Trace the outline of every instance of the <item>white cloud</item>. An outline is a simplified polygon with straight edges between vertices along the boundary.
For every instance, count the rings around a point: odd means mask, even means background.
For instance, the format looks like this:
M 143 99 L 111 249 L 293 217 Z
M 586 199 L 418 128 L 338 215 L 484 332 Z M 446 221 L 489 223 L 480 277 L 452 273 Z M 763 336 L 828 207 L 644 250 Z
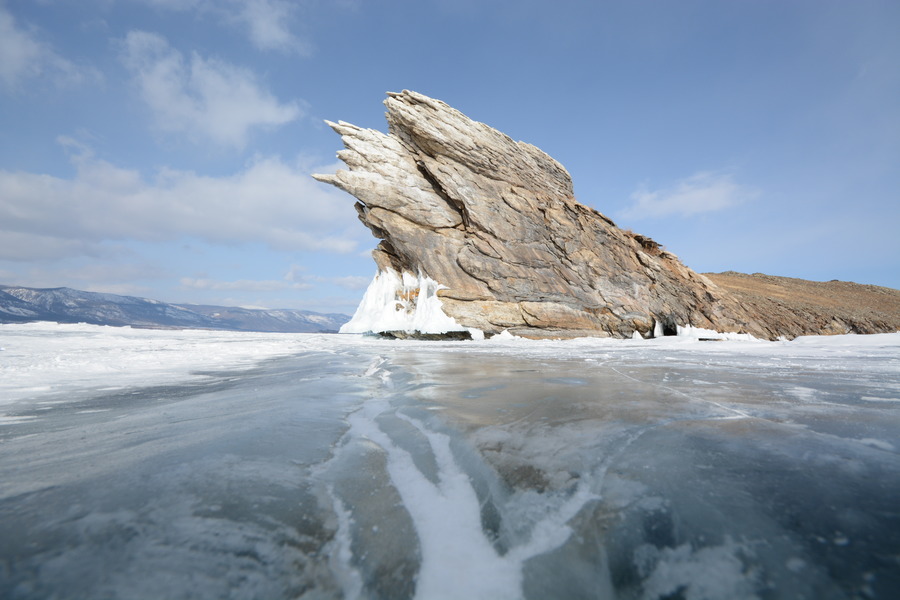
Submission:
M 203 4 L 202 0 L 139 0 L 140 2 L 157 8 L 181 11 L 192 10 L 196 9 Z
M 17 90 L 25 81 L 44 76 L 49 78 L 57 85 L 75 85 L 99 81 L 103 78 L 96 69 L 78 65 L 56 53 L 49 44 L 40 40 L 36 32 L 18 27 L 15 18 L 7 11 L 0 6 L 0 87 L 9 90 Z
M 366 289 L 371 281 L 371 277 L 355 276 L 331 276 L 309 275 L 305 266 L 296 265 L 292 265 L 284 277 L 285 281 L 293 282 L 298 285 L 313 287 L 313 284 L 307 282 L 325 283 L 334 285 L 348 290 L 355 291 Z
M 53 232 L 42 233 L 38 231 L 19 231 L 9 228 L 7 224 L 0 224 L 0 259 L 15 261 L 30 261 L 48 259 L 55 259 L 71 256 L 97 256 L 105 252 L 95 243 L 90 241 L 60 237 Z M 18 208 L 14 206 L 10 207 L 6 199 L 0 198 L 0 215 L 6 216 Z M 7 193 L 8 187 L 0 182 L 0 193 Z M 0 179 L 4 175 L 0 171 Z
M 27 265 L 18 263 L 15 270 L 0 270 L 0 283 L 30 287 L 59 287 L 66 286 L 91 291 L 140 296 L 147 296 L 153 293 L 152 288 L 145 285 L 124 282 L 138 280 L 143 281 L 163 279 L 168 276 L 166 269 L 142 259 L 119 247 L 118 252 L 97 260 L 93 258 L 86 260 L 79 259 L 77 254 L 68 254 L 73 260 L 51 261 L 32 260 Z M 34 239 L 22 238 L 27 245 L 33 243 Z M 58 255 L 50 257 L 57 260 Z
M 286 290 L 304 290 L 313 289 L 315 286 L 307 281 L 304 273 L 306 268 L 299 265 L 293 265 L 281 280 L 240 280 L 228 281 L 205 278 L 194 278 L 184 277 L 180 279 L 181 287 L 198 290 L 227 291 L 260 292 L 272 292 Z
M 367 288 L 371 281 L 371 277 L 359 276 L 340 276 L 342 277 L 319 278 L 319 280 L 336 285 L 345 289 L 353 291 L 362 290 Z
M 308 56 L 311 52 L 310 44 L 294 35 L 288 27 L 298 4 L 279 0 L 244 0 L 236 3 L 237 13 L 234 19 L 246 29 L 252 43 L 261 50 L 276 50 L 288 53 L 295 53 Z
M 302 282 L 306 277 L 306 267 L 301 265 L 293 264 L 283 278 L 287 281 L 296 282 Z
M 366 289 L 371 281 L 371 277 L 355 276 L 328 276 L 310 275 L 306 266 L 294 264 L 292 264 L 287 272 L 284 276 L 284 281 L 292 283 L 300 289 L 311 288 L 315 286 L 308 282 L 325 283 L 331 284 L 349 290 L 354 291 Z
M 180 282 L 183 287 L 192 289 L 222 291 L 243 291 L 268 292 L 284 290 L 302 290 L 314 288 L 312 284 L 273 280 L 246 280 L 226 281 L 203 278 L 181 278 Z
M 703 213 L 719 211 L 739 204 L 754 197 L 758 194 L 755 190 L 735 183 L 731 174 L 704 171 L 679 181 L 669 188 L 652 190 L 642 185 L 631 195 L 632 205 L 621 213 L 623 217 L 633 219 L 678 216 L 685 217 Z
M 262 243 L 277 250 L 290 251 L 310 250 L 343 253 L 355 252 L 361 235 L 351 201 L 311 179 L 309 173 L 317 168 L 299 161 L 292 164 L 275 157 L 257 158 L 232 176 L 210 177 L 187 171 L 163 169 L 149 182 L 139 173 L 96 158 L 76 143 L 63 138 L 62 142 L 75 150 L 72 159 L 77 173 L 71 180 L 42 174 L 0 170 L 0 259 L 22 260 L 108 253 L 105 242 L 126 240 L 163 241 L 192 237 L 216 244 Z
M 264 51 L 274 51 L 305 56 L 311 55 L 311 45 L 308 40 L 300 37 L 293 31 L 297 21 L 297 12 L 303 3 L 294 0 L 137 0 L 143 3 L 159 9 L 185 12 L 190 11 L 205 19 L 210 17 L 241 30 L 255 47 Z
M 300 283 L 308 281 L 313 281 L 319 283 L 327 283 L 353 291 L 364 289 L 369 285 L 372 277 L 352 276 L 329 276 L 309 275 L 306 267 L 301 265 L 293 264 L 285 275 L 284 279 L 291 282 Z
M 37 75 L 40 71 L 46 49 L 28 33 L 18 29 L 12 16 L 4 10 L 0 8 L 0 77 L 6 87 L 13 88 L 22 78 Z
M 130 31 L 124 40 L 122 60 L 134 77 L 143 100 L 152 111 L 160 128 L 166 131 L 186 134 L 195 141 L 209 140 L 215 143 L 242 148 L 251 129 L 276 127 L 297 119 L 303 113 L 296 102 L 282 103 L 260 85 L 251 71 L 214 59 L 207 59 L 194 52 L 188 60 L 161 35 L 141 31 Z

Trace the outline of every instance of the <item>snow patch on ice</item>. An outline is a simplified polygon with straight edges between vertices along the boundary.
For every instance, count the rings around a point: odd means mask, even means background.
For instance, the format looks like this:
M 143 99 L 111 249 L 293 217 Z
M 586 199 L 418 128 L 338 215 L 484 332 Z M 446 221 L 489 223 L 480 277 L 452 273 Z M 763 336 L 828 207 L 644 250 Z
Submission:
M 444 312 L 436 291 L 445 287 L 428 277 L 421 274 L 414 276 L 407 272 L 399 274 L 394 269 L 387 269 L 376 273 L 352 319 L 341 327 L 340 333 L 376 333 L 398 331 L 409 333 L 438 334 L 462 331 L 474 331 L 461 326 Z
M 504 341 L 523 340 L 527 339 L 515 335 L 511 333 L 506 329 L 498 334 L 496 334 L 490 338 L 493 341 Z
M 812 402 L 816 400 L 819 392 L 815 389 L 801 386 L 796 386 L 784 390 L 802 402 Z
M 351 513 L 334 493 L 333 489 L 329 486 L 328 492 L 333 501 L 333 509 L 337 518 L 338 526 L 333 542 L 335 548 L 329 555 L 329 563 L 332 570 L 338 574 L 338 579 L 343 589 L 344 598 L 351 599 L 361 598 L 364 586 L 363 578 L 358 569 L 352 566 L 353 553 L 352 544 L 352 531 L 353 519 Z
M 749 334 L 733 333 L 728 333 L 718 332 L 714 330 L 696 327 L 689 324 L 685 326 L 677 325 L 677 336 L 684 338 L 697 339 L 710 339 L 740 341 L 761 341 Z
M 895 333 L 867 334 L 864 335 L 852 334 L 822 336 L 800 336 L 788 343 L 794 346 L 835 347 L 847 347 L 851 348 L 868 347 L 880 347 L 892 345 L 897 345 L 900 341 L 900 332 Z
M 448 436 L 421 428 L 440 468 L 440 478 L 436 484 L 419 472 L 411 455 L 399 446 L 378 426 L 377 418 L 389 407 L 386 401 L 376 398 L 348 417 L 350 433 L 360 439 L 368 440 L 384 450 L 388 473 L 416 528 L 421 548 L 422 562 L 416 588 L 416 598 L 520 598 L 521 578 L 520 564 L 500 557 L 482 531 L 479 500 L 467 476 L 455 461 Z M 415 420 L 407 419 L 414 426 L 419 425 Z
M 873 438 L 865 438 L 858 440 L 864 444 L 878 449 L 891 452 L 895 451 L 895 447 L 889 442 Z
M 29 422 L 37 417 L 33 416 L 18 416 L 0 415 L 0 425 L 6 425 L 24 423 Z
M 500 552 L 484 529 L 481 512 L 482 506 L 471 477 L 454 451 L 451 435 L 431 429 L 425 422 L 395 410 L 386 398 L 376 397 L 368 400 L 357 410 L 347 416 L 348 436 L 384 453 L 385 468 L 415 528 L 420 545 L 421 563 L 416 585 L 415 599 L 458 598 L 494 600 L 523 598 L 523 570 L 530 559 L 557 549 L 571 537 L 572 529 L 569 523 L 584 506 L 598 497 L 584 486 L 579 486 L 569 495 L 535 495 L 519 498 L 523 505 L 507 509 L 514 515 L 529 515 L 526 519 L 510 518 L 522 528 L 508 552 Z M 381 425 L 389 415 L 411 426 L 426 443 L 436 469 L 436 477 L 429 476 L 418 466 L 412 454 Z
M 871 396 L 867 396 L 863 395 L 860 399 L 864 401 L 871 402 L 889 402 L 891 403 L 900 402 L 900 398 L 887 398 Z
M 756 592 L 758 575 L 745 567 L 745 559 L 753 553 L 743 545 L 727 540 L 722 546 L 695 549 L 689 543 L 673 548 L 659 548 L 649 544 L 639 547 L 635 553 L 635 562 L 640 574 L 646 578 L 642 598 L 658 598 L 679 597 L 691 600 L 700 600 L 724 598 L 737 599 L 759 598 Z

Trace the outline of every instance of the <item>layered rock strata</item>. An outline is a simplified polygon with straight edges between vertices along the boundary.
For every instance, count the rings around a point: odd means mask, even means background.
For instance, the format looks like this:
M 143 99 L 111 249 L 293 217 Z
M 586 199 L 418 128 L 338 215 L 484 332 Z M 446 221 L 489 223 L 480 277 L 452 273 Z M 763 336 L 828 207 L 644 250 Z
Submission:
M 313 177 L 353 194 L 360 220 L 381 240 L 373 254 L 380 273 L 431 279 L 444 312 L 463 328 L 492 334 L 506 330 L 524 337 L 553 338 L 583 336 L 648 337 L 674 332 L 677 326 L 689 325 L 724 332 L 742 332 L 766 339 L 789 333 L 745 310 L 734 297 L 687 267 L 649 238 L 620 229 L 609 218 L 575 200 L 570 175 L 563 166 L 533 145 L 517 141 L 482 123 L 474 121 L 446 104 L 413 91 L 387 94 L 388 134 L 342 122 L 328 124 L 341 135 L 345 148 L 337 154 L 349 169 Z M 396 310 L 409 312 L 411 290 L 398 285 Z M 381 327 L 376 323 L 367 329 L 388 331 L 396 325 Z

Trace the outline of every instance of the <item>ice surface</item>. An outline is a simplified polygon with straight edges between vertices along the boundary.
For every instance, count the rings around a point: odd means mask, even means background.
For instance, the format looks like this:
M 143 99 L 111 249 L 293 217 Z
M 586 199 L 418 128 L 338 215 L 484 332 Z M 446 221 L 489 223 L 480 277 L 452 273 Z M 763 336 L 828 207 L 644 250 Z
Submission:
M 704 343 L 705 333 L 645 340 L 588 339 L 531 341 L 504 334 L 487 340 L 448 343 L 387 340 L 359 335 L 283 334 L 129 330 L 92 326 L 36 325 L 0 326 L 3 405 L 0 409 L 0 598 L 72 597 L 549 598 L 894 598 L 900 596 L 900 334 L 804 338 L 785 343 L 738 339 Z

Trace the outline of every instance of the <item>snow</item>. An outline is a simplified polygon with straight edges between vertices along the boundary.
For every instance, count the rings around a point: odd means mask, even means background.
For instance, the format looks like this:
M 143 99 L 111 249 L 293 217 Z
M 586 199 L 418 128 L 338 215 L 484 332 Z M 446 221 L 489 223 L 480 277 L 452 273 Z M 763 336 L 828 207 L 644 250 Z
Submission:
M 845 335 L 821 336 L 803 336 L 795 338 L 790 344 L 794 346 L 816 347 L 833 349 L 838 348 L 845 348 L 849 350 L 861 348 L 872 348 L 896 346 L 900 337 L 900 332 L 888 333 L 864 335 L 849 334 Z
M 523 340 L 527 339 L 510 333 L 508 330 L 504 330 L 496 335 L 490 338 L 493 342 L 499 342 L 517 340 Z
M 653 335 L 654 338 L 660 338 L 664 336 L 664 331 L 663 326 L 661 322 L 657 320 L 654 324 L 654 328 Z
M 645 577 L 644 598 L 659 598 L 680 597 L 692 599 L 718 598 L 753 599 L 758 597 L 754 592 L 758 577 L 754 572 L 745 573 L 741 555 L 750 554 L 753 550 L 728 539 L 722 546 L 705 548 L 696 551 L 687 544 L 672 549 L 668 548 L 661 551 L 654 546 L 649 544 L 639 547 L 636 553 L 639 571 Z
M 757 338 L 749 334 L 731 333 L 724 333 L 713 330 L 696 327 L 690 325 L 680 326 L 677 326 L 677 336 L 686 338 L 697 339 L 735 340 L 752 341 L 757 341 Z
M 221 370 L 251 366 L 264 359 L 294 353 L 303 347 L 299 334 L 233 332 L 200 330 L 153 330 L 79 324 L 36 323 L 0 325 L 0 405 L 34 396 L 98 388 L 113 389 L 144 383 L 151 379 L 154 383 L 178 381 L 198 376 L 194 372 L 201 370 Z
M 393 331 L 400 331 L 411 333 L 437 334 L 468 330 L 444 313 L 437 291 L 445 287 L 430 278 L 421 274 L 414 276 L 407 272 L 399 275 L 393 268 L 376 273 L 351 321 L 341 327 L 340 333 L 375 333 Z

